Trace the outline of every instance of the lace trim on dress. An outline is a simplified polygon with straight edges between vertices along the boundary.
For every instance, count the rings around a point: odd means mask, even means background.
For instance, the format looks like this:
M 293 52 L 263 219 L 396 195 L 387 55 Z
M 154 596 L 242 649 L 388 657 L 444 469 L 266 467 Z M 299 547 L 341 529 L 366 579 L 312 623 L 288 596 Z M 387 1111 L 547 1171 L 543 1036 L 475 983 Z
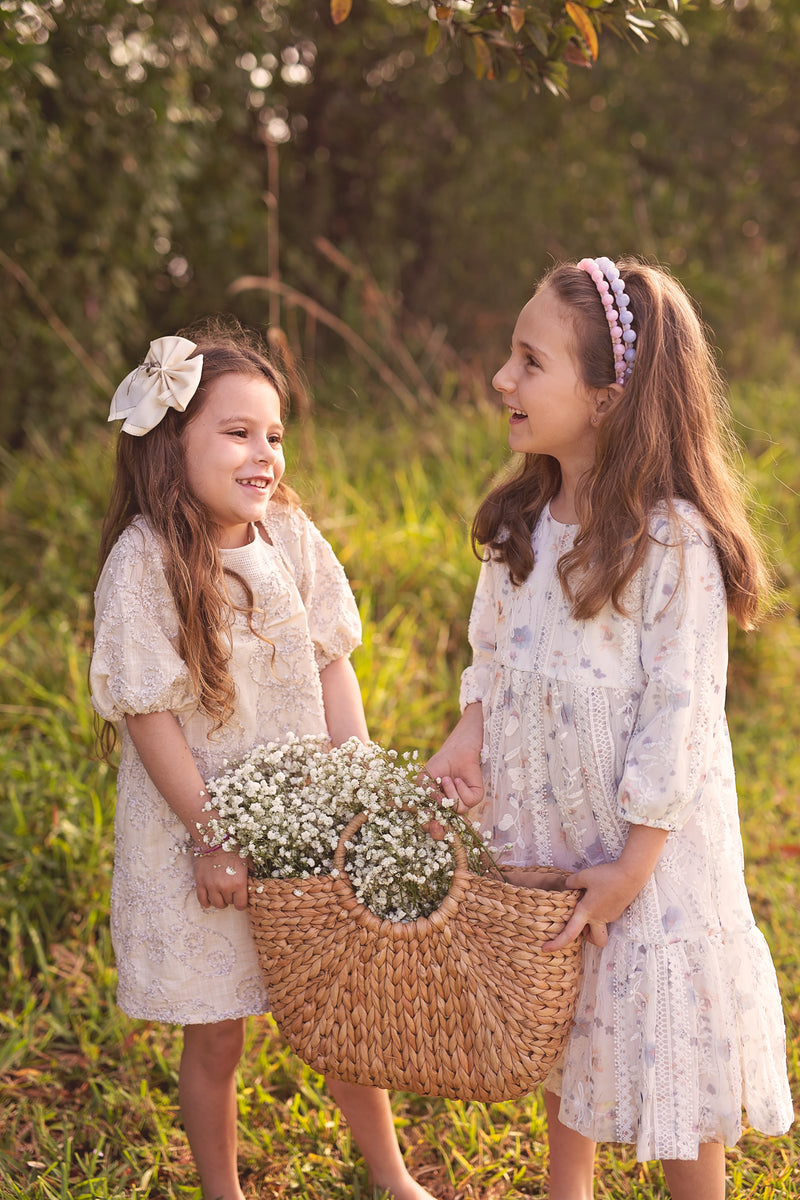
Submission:
M 616 815 L 614 803 L 617 789 L 615 747 L 611 737 L 607 696 L 601 691 L 576 691 L 573 716 L 579 744 L 579 760 L 584 765 L 586 794 L 591 801 L 592 813 L 602 840 L 605 861 L 613 861 L 620 857 L 626 841 L 629 826 Z
M 529 814 L 532 831 L 532 844 L 537 847 L 537 858 L 541 861 L 531 865 L 553 865 L 554 854 L 547 811 L 549 801 L 550 785 L 546 779 L 539 777 L 536 782 L 536 788 L 524 800 L 525 808 Z M 540 721 L 526 721 L 524 727 L 526 735 L 523 746 L 523 760 L 525 767 L 529 769 L 531 764 L 544 762 L 546 754 L 544 722 Z M 537 704 L 537 709 L 541 710 L 542 701 L 541 697 L 543 681 L 539 676 L 529 681 L 529 688 L 539 694 L 530 699 Z

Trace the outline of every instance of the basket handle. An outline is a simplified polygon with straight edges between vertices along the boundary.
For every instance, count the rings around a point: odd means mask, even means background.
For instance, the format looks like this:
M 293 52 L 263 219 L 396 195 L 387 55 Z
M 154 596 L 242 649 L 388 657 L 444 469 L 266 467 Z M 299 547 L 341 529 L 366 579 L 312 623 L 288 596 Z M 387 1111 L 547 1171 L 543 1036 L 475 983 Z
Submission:
M 334 854 L 333 863 L 334 868 L 341 873 L 346 874 L 345 869 L 346 844 L 369 818 L 369 812 L 362 810 L 354 815 L 342 830 L 337 847 Z M 450 831 L 453 836 L 453 851 L 456 869 L 468 870 L 468 861 L 467 852 L 460 837 L 452 827 Z

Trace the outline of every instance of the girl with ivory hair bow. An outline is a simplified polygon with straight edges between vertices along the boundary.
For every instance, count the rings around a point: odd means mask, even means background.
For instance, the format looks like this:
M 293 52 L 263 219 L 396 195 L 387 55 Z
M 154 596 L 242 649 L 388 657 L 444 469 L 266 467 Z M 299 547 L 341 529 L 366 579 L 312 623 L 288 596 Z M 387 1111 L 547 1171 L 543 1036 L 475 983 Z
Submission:
M 245 1017 L 268 1012 L 268 998 L 249 929 L 247 906 L 247 867 L 230 838 L 214 844 L 207 831 L 212 811 L 203 782 L 262 742 L 285 742 L 290 735 L 327 735 L 333 744 L 368 736 L 359 687 L 348 657 L 360 640 L 360 619 L 344 570 L 283 479 L 285 383 L 271 363 L 241 330 L 210 324 L 190 334 L 154 340 L 144 363 L 127 376 L 113 397 L 110 420 L 122 420 L 111 501 L 101 536 L 91 687 L 105 757 L 120 740 L 111 921 L 118 976 L 118 1004 L 131 1017 L 183 1026 L 179 1090 L 181 1113 L 206 1200 L 244 1200 L 237 1169 L 235 1072 L 243 1049 Z M 373 1182 L 399 1200 L 433 1200 L 407 1172 L 401 1156 L 386 1092 L 333 1080 L 329 1085 L 369 1165 Z
M 769 590 L 757 541 L 749 527 L 735 473 L 728 464 L 724 393 L 704 331 L 686 292 L 665 271 L 630 258 L 616 264 L 604 257 L 557 265 L 544 279 L 517 318 L 508 359 L 493 379 L 508 418 L 508 444 L 519 456 L 516 469 L 482 501 L 472 527 L 482 564 L 468 632 L 474 656 L 461 681 L 462 720 L 426 766 L 449 798 L 482 807 L 493 850 L 511 879 L 524 883 L 526 864 L 551 864 L 571 872 L 566 884 L 584 892 L 565 930 L 548 944 L 554 950 L 585 935 L 584 975 L 575 1021 L 561 1059 L 544 1084 L 550 1143 L 550 1200 L 591 1200 L 596 1141 L 631 1143 L 639 1160 L 660 1159 L 673 1200 L 724 1200 L 725 1148 L 741 1137 L 743 1104 L 751 1126 L 769 1135 L 783 1134 L 793 1122 L 780 996 L 766 941 L 754 922 L 745 883 L 731 747 L 724 713 L 729 612 L 744 629 L 753 627 Z

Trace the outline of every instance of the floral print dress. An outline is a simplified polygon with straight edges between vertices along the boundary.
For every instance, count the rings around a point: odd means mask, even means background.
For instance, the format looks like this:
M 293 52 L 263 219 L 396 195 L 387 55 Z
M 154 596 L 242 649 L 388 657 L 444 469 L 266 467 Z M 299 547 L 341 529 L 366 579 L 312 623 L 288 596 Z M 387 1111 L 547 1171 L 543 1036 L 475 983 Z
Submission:
M 726 596 L 715 551 L 700 515 L 686 502 L 676 501 L 677 527 L 672 527 L 665 508 L 653 516 L 648 557 L 627 590 L 626 617 L 607 607 L 594 620 L 573 620 L 556 571 L 558 560 L 571 546 L 578 527 L 559 524 L 545 508 L 533 535 L 535 567 L 523 586 L 514 588 L 502 563 L 483 563 L 470 622 L 473 661 L 462 676 L 461 703 L 481 702 L 484 716 L 483 766 L 487 798 L 483 818 L 496 852 L 508 865 L 551 864 L 572 870 L 619 858 L 632 822 L 670 831 L 656 870 L 634 902 L 610 928 L 607 947 L 586 946 L 585 971 L 576 1019 L 563 1056 L 544 1086 L 561 1095 L 561 1122 L 592 1139 L 635 1144 L 638 1159 L 695 1159 L 701 1142 L 735 1143 L 741 1135 L 743 1105 L 750 1125 L 772 1136 L 784 1132 L 794 1119 L 786 1068 L 784 1024 L 775 973 L 764 937 L 755 925 L 746 889 L 731 747 L 724 711 L 727 664 Z
M 125 714 L 171 711 L 176 715 L 202 776 L 207 779 L 260 743 L 285 740 L 289 734 L 326 734 L 320 672 L 331 661 L 349 654 L 361 640 L 359 613 L 343 570 L 328 543 L 302 511 L 272 501 L 253 541 L 245 547 L 220 551 L 223 565 L 247 580 L 263 616 L 262 637 L 254 636 L 243 613 L 233 614 L 231 672 L 237 691 L 234 716 L 214 735 L 208 717 L 199 710 L 186 665 L 179 655 L 177 615 L 164 573 L 159 540 L 142 517 L 136 518 L 117 540 L 104 567 L 95 596 L 95 643 L 90 675 L 93 705 L 100 715 L 118 724 L 121 742 L 115 823 L 115 860 L 111 894 L 111 927 L 118 974 L 117 1002 L 129 1016 L 178 1024 L 206 1023 L 265 1012 L 268 1002 L 245 911 L 201 908 L 195 893 L 193 856 L 181 852 L 188 833 L 152 783 L 127 731 Z

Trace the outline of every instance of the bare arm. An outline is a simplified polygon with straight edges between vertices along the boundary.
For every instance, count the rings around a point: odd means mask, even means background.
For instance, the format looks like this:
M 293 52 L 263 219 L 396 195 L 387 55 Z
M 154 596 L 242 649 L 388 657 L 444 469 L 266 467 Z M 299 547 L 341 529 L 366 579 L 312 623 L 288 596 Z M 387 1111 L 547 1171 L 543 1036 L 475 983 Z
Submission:
M 586 889 L 565 929 L 555 938 L 542 947 L 547 950 L 559 949 L 576 939 L 588 925 L 589 940 L 600 946 L 607 944 L 607 924 L 617 919 L 638 895 L 655 869 L 668 835 L 667 830 L 641 825 L 631 825 L 625 847 L 617 861 L 599 864 L 579 871 L 568 878 L 566 886 Z
M 343 657 L 330 663 L 320 673 L 326 722 L 331 741 L 336 747 L 354 736 L 365 742 L 370 739 L 358 680 L 349 658 Z
M 150 778 L 168 805 L 184 824 L 196 845 L 205 849 L 203 835 L 211 814 L 203 809 L 207 799 L 204 781 L 195 763 L 179 723 L 171 712 L 163 711 L 158 713 L 127 715 L 126 722 L 131 737 Z M 221 851 L 195 859 L 195 877 L 198 900 L 201 906 L 223 908 L 230 904 L 244 910 L 247 905 L 247 867 L 236 852 Z

